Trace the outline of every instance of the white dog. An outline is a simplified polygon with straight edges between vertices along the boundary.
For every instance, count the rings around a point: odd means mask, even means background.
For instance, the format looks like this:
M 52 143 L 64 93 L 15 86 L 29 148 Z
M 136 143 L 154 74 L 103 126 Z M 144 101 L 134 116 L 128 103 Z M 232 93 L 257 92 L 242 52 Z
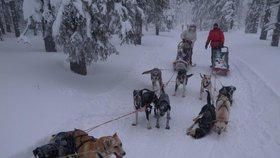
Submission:
M 203 76 L 200 72 L 201 80 L 202 78 L 201 82 L 200 95 L 199 99 L 202 100 L 202 94 L 205 90 L 209 91 L 210 95 L 213 101 L 212 90 L 212 88 L 211 75 L 209 75 L 203 74 Z

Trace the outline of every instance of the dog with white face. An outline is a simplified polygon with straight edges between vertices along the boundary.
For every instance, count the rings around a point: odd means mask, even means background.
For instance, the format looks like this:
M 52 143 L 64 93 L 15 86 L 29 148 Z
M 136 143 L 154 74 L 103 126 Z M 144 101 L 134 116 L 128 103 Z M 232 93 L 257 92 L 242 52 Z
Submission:
M 158 82 L 158 86 L 159 88 L 163 86 L 162 75 L 162 73 L 160 69 L 156 68 L 149 70 L 142 73 L 143 74 L 151 74 L 151 78 L 153 91 L 157 90 L 156 89 L 157 84 Z
M 209 75 L 203 74 L 203 76 L 200 72 L 201 82 L 200 95 L 199 99 L 202 100 L 202 95 L 205 90 L 209 91 L 210 95 L 213 101 L 212 90 L 212 88 L 211 75 Z

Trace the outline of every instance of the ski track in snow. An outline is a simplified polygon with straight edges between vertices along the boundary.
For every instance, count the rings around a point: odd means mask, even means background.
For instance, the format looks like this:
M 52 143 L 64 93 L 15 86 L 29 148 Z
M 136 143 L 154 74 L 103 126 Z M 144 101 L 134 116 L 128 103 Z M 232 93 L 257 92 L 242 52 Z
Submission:
M 206 94 L 202 101 L 198 99 L 199 95 L 200 81 L 199 73 L 210 73 L 210 69 L 204 64 L 204 60 L 197 60 L 197 66 L 189 69 L 189 73 L 194 73 L 194 77 L 190 78 L 186 90 L 186 97 L 182 98 L 182 88 L 180 86 L 176 97 L 172 96 L 175 84 L 174 82 L 170 82 L 165 91 L 169 94 L 172 108 L 170 124 L 171 130 L 165 130 L 165 117 L 160 119 L 160 129 L 155 128 L 155 119 L 152 111 L 151 118 L 152 130 L 146 130 L 146 121 L 144 113 L 139 113 L 138 126 L 134 127 L 130 125 L 135 119 L 135 114 L 100 127 L 90 132 L 89 134 L 98 137 L 106 135 L 112 135 L 115 131 L 120 135 L 127 153 L 126 157 L 132 158 L 153 157 L 160 157 L 164 158 L 173 157 L 207 157 L 211 158 L 220 157 L 250 157 L 259 158 L 268 157 L 274 158 L 280 153 L 280 128 L 275 120 L 279 120 L 280 114 L 279 105 L 280 99 L 248 65 L 234 57 L 230 57 L 230 74 L 226 77 L 218 76 L 215 84 L 218 90 L 221 86 L 219 82 L 225 85 L 234 85 L 237 89 L 234 95 L 227 132 L 220 135 L 220 136 L 213 132 L 201 139 L 197 140 L 193 139 L 185 134 L 185 130 L 191 125 L 193 117 L 197 115 L 202 106 L 206 104 Z M 133 103 L 132 90 L 146 88 L 152 89 L 150 75 L 142 75 L 143 71 L 149 70 L 155 67 L 163 69 L 163 79 L 165 83 L 169 80 L 173 73 L 172 67 L 172 63 L 176 55 L 177 44 L 179 41 L 179 31 L 170 33 L 164 33 L 158 37 L 148 34 L 144 36 L 153 39 L 154 43 L 143 41 L 143 46 L 128 46 L 140 53 L 124 53 L 127 57 L 127 63 L 120 66 L 120 75 L 117 71 L 112 74 L 108 74 L 109 80 L 116 80 L 102 89 L 102 85 L 97 85 L 97 92 L 100 88 L 100 92 L 93 95 L 85 93 L 81 96 L 85 98 L 89 101 L 78 106 L 82 107 L 78 113 L 78 117 L 66 121 L 58 130 L 67 131 L 75 128 L 86 129 L 122 115 L 134 110 Z M 35 147 L 43 145 L 47 139 L 45 138 L 28 148 L 29 152 L 25 151 L 21 153 L 15 154 L 12 158 L 24 155 L 28 158 L 32 157 L 30 150 Z M 57 91 L 66 96 L 73 96 L 81 91 L 66 87 L 60 87 Z M 206 55 L 197 53 L 202 51 L 202 49 L 195 49 L 194 59 Z M 106 66 L 106 70 L 117 70 L 117 68 Z M 102 69 L 100 65 L 96 65 L 97 69 Z M 175 74 L 171 81 L 175 81 L 176 76 Z M 125 47 L 120 49 L 125 52 Z M 118 78 L 111 78 L 115 75 Z

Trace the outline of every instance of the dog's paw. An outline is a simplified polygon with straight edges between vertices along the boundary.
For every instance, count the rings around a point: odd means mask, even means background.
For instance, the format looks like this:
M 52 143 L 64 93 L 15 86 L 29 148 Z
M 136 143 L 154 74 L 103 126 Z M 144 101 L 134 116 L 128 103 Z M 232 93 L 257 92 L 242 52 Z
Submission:
M 137 124 L 136 123 L 132 123 L 132 126 L 136 126 Z
M 160 126 L 158 124 L 154 127 L 159 128 L 160 128 Z
M 168 130 L 171 128 L 168 126 L 167 125 L 165 129 L 169 129 Z
M 149 129 L 149 130 L 153 128 L 150 126 L 148 126 L 147 129 Z
M 186 95 L 182 95 L 182 97 L 186 97 Z
M 176 93 L 174 93 L 173 96 L 176 96 Z
M 199 100 L 202 100 L 202 97 L 199 97 Z

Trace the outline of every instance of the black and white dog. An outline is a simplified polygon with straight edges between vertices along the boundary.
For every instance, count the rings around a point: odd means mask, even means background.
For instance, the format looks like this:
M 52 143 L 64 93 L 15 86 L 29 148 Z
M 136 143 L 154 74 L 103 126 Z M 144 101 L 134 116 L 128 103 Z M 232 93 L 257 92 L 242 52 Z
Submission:
M 175 90 L 173 96 L 176 96 L 177 90 L 180 84 L 181 85 L 182 83 L 183 87 L 183 92 L 182 97 L 185 97 L 186 86 L 188 81 L 188 77 L 189 78 L 194 75 L 192 74 L 187 75 L 187 67 L 186 63 L 185 63 L 182 61 L 178 60 L 175 65 L 175 69 L 177 72 L 176 82 L 175 86 Z
M 219 90 L 219 94 L 217 98 L 218 99 L 220 95 L 224 95 L 228 98 L 231 105 L 232 105 L 233 99 L 233 94 L 236 90 L 236 87 L 234 86 L 224 86 Z
M 158 104 L 157 104 L 155 108 L 156 112 L 155 112 L 157 120 L 156 127 L 159 128 L 160 128 L 159 122 L 159 118 L 164 116 L 165 114 L 167 115 L 166 118 L 166 127 L 164 128 L 169 129 L 170 129 L 169 123 L 170 117 L 170 113 L 171 109 L 170 102 L 168 94 L 166 94 L 164 90 L 164 86 L 161 87 L 161 92 L 162 92 L 159 98 Z
M 163 84 L 162 77 L 162 73 L 160 69 L 156 68 L 154 68 L 154 69 L 143 72 L 142 74 L 151 74 L 151 78 L 153 90 L 155 91 L 156 89 L 157 82 L 159 85 L 159 89 Z
M 187 129 L 187 135 L 191 135 L 194 138 L 198 139 L 203 137 L 210 132 L 214 125 L 214 120 L 215 122 L 216 118 L 215 108 L 213 104 L 211 104 L 210 93 L 211 92 L 207 91 L 207 104 L 203 106 L 199 114 L 196 118 L 193 119 L 194 123 Z M 197 124 L 198 124 L 198 128 L 194 129 L 192 128 Z
M 152 109 L 152 104 L 151 106 L 152 102 L 155 107 L 158 103 L 158 98 L 154 91 L 152 91 L 148 89 L 143 89 L 141 90 L 135 90 L 133 91 L 134 105 L 135 109 L 137 110 L 135 114 L 136 114 L 135 124 L 134 122 L 132 125 L 135 126 L 138 124 L 138 112 L 143 112 L 144 110 L 146 114 L 146 118 L 148 122 L 147 124 L 147 128 L 150 129 L 151 129 L 150 121 L 150 117 L 149 117 L 151 113 Z

